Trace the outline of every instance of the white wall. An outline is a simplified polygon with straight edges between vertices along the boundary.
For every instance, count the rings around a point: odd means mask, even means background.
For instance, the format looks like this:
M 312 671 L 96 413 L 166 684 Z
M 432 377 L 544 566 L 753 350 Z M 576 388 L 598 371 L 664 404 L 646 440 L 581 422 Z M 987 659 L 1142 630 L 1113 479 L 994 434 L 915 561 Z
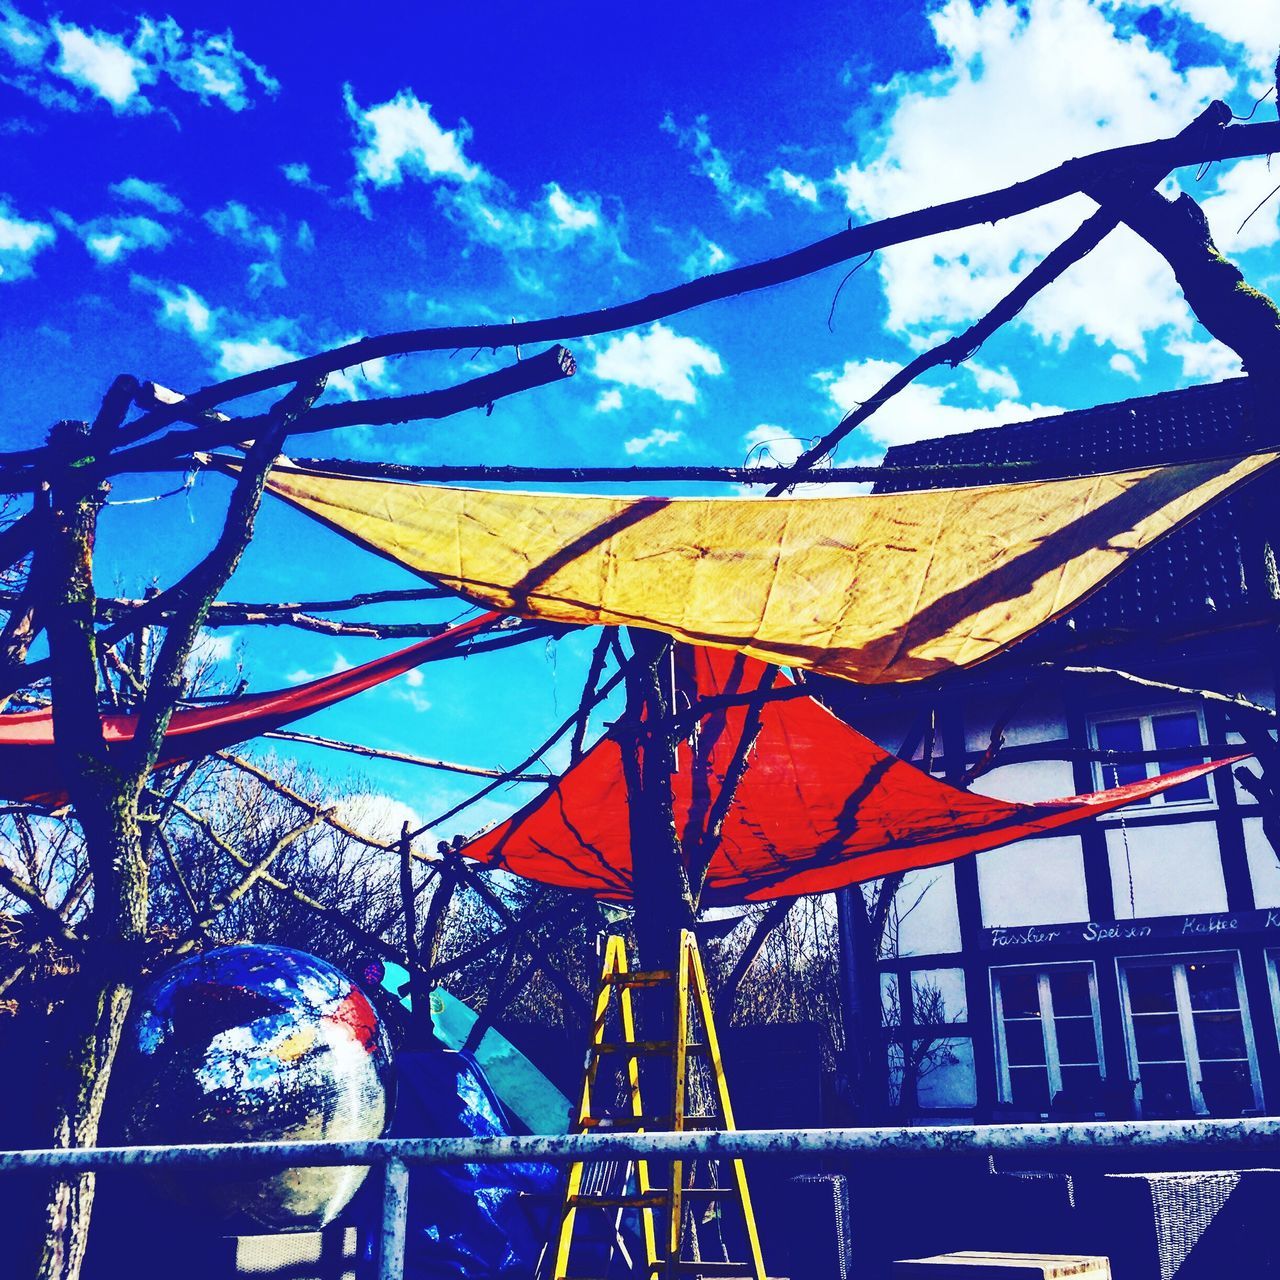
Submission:
M 990 928 L 1084 921 L 1089 919 L 1082 847 L 1077 836 L 1058 836 L 1029 840 L 978 855 L 977 866 L 984 927 Z
M 1227 910 L 1227 898 L 1215 828 L 1211 820 L 1177 825 L 1111 824 L 1106 833 L 1117 919 L 1216 912 Z
M 961 941 L 953 869 L 950 865 L 907 872 L 897 896 L 898 909 L 905 914 L 900 918 L 897 955 L 904 956 L 961 951 Z
M 1035 761 L 995 768 L 977 778 L 969 789 L 977 794 L 1013 802 L 1034 803 L 1071 797 L 1075 792 L 1071 763 L 1064 761 Z
M 1261 908 L 1280 908 L 1280 861 L 1264 833 L 1261 818 L 1247 818 L 1242 822 L 1247 859 L 1256 907 Z

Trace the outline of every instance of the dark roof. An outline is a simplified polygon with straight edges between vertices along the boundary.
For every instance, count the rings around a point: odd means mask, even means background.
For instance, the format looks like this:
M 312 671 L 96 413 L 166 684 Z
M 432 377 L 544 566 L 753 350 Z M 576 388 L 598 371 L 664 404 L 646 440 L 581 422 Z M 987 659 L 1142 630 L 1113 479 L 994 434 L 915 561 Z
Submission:
M 1236 626 L 1277 616 L 1260 513 L 1280 501 L 1280 485 L 1268 477 L 1209 507 L 1187 525 L 1138 556 L 1133 563 L 1061 621 L 1025 645 L 1053 648 L 1067 638 L 1061 631 L 1066 624 L 1073 644 L 1153 631 L 1172 637 Z M 886 451 L 885 466 L 1032 463 L 1037 477 L 1080 475 L 1137 466 L 1249 452 L 1259 446 L 1252 442 L 1247 378 L 1238 378 L 1008 425 L 896 446 Z M 891 479 L 876 484 L 878 492 L 930 487 L 933 481 Z M 953 476 L 937 482 L 954 488 L 960 482 Z

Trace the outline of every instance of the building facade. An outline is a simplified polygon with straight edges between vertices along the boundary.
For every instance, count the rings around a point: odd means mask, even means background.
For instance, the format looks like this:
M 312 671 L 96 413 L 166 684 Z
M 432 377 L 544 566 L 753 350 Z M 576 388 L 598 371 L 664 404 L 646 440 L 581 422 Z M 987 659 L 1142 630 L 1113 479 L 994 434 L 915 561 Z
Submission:
M 1253 758 L 1240 765 L 1265 782 L 1248 787 L 1230 767 L 1062 833 L 905 876 L 878 964 L 895 1084 L 904 1112 L 921 1120 L 1229 1116 L 1280 1112 L 1280 867 L 1262 764 Z M 826 697 L 856 727 L 951 782 L 1009 800 L 1039 801 L 1102 789 L 1197 760 L 1258 749 L 1266 760 L 1272 722 L 1266 714 L 1197 693 L 1214 690 L 1274 709 L 1280 609 L 1269 528 L 1280 505 L 1280 487 L 1266 476 L 1146 552 L 1090 599 L 1035 637 L 961 677 L 933 686 L 857 691 L 830 681 Z M 891 450 L 885 464 L 940 465 L 1023 462 L 1047 477 L 1246 452 L 1254 438 L 1242 379 Z

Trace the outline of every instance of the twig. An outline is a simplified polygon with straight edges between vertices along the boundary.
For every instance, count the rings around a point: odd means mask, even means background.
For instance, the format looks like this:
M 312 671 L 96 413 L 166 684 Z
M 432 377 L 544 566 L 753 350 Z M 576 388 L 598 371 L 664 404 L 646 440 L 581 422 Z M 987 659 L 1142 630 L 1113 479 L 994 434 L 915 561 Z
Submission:
M 1127 184 L 1123 189 L 1106 191 L 1095 196 L 1103 206 L 1034 266 L 996 305 L 964 332 L 919 355 L 891 377 L 873 396 L 862 402 L 797 460 L 797 469 L 810 466 L 827 456 L 836 445 L 894 396 L 926 372 L 946 362 L 954 367 L 971 357 L 994 332 L 1016 316 L 1039 293 L 1090 252 L 1122 221 L 1131 187 Z M 1213 102 L 1180 136 L 1200 136 L 1219 131 L 1231 112 L 1222 102 Z M 1167 170 L 1153 170 L 1135 175 L 1135 182 L 1147 186 L 1159 181 Z M 769 492 L 773 497 L 786 490 L 784 485 L 775 485 Z
M 1183 685 L 1149 678 L 1119 669 L 1102 666 L 1057 666 L 1051 663 L 1038 664 L 1048 670 L 1057 670 L 1069 675 L 1101 675 L 1111 677 L 1140 686 L 1225 705 L 1274 720 L 1276 716 L 1276 710 L 1250 700 L 1239 694 L 1228 694 L 1209 689 Z
M 527 773 L 513 774 L 505 770 L 445 761 L 387 749 L 381 749 L 300 732 L 284 730 L 263 732 L 259 737 L 298 742 L 351 753 L 359 756 L 380 759 L 473 776 L 504 779 L 509 781 L 546 783 L 554 780 L 556 775 L 548 773 Z
M 1135 168 L 1164 174 L 1178 167 L 1280 151 L 1280 123 L 1231 125 L 1210 136 L 1179 136 L 1105 150 L 1067 161 L 1036 176 L 1001 189 L 855 227 L 772 259 L 727 270 L 621 304 L 588 312 L 503 325 L 473 325 L 408 331 L 361 339 L 332 350 L 233 378 L 190 395 L 182 403 L 148 410 L 124 428 L 126 439 L 138 440 L 225 402 L 376 359 L 419 351 L 510 346 L 574 338 L 632 328 L 712 302 L 798 279 L 874 250 L 986 222 L 997 222 L 1072 195 L 1099 181 L 1114 181 Z M 0 466 L 24 466 L 39 462 L 42 451 L 29 450 L 0 455 Z
M 613 633 L 611 629 L 604 628 L 593 650 L 578 709 L 577 723 L 571 740 L 570 763 L 576 763 L 582 755 L 590 718 L 589 700 L 594 696 L 599 678 L 609 649 Z

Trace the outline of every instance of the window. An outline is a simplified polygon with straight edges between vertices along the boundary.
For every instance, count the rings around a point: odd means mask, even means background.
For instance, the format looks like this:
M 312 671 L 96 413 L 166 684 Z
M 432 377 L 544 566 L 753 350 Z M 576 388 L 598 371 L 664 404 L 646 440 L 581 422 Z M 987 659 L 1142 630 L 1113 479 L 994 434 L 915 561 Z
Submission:
M 1200 712 L 1196 709 L 1162 711 L 1096 720 L 1092 727 L 1094 745 L 1098 750 L 1122 752 L 1171 752 L 1170 756 L 1144 761 L 1096 762 L 1095 775 L 1100 788 L 1108 788 L 1139 781 L 1195 763 L 1205 758 L 1176 753 L 1178 749 L 1201 745 L 1206 741 Z M 1209 777 L 1205 776 L 1181 784 L 1139 803 L 1158 805 L 1208 802 L 1211 796 Z
M 994 1016 L 1001 1100 L 1022 1111 L 1045 1113 L 1052 1108 L 1096 1113 L 1102 1109 L 1102 1054 L 1095 971 L 1091 963 L 1012 967 L 992 970 Z
M 1198 1115 L 1236 1116 L 1262 1107 L 1257 1064 L 1237 956 L 1231 953 L 1191 957 L 1119 961 L 1130 1066 L 1134 1073 L 1140 1114 L 1146 1118 L 1182 1118 Z

